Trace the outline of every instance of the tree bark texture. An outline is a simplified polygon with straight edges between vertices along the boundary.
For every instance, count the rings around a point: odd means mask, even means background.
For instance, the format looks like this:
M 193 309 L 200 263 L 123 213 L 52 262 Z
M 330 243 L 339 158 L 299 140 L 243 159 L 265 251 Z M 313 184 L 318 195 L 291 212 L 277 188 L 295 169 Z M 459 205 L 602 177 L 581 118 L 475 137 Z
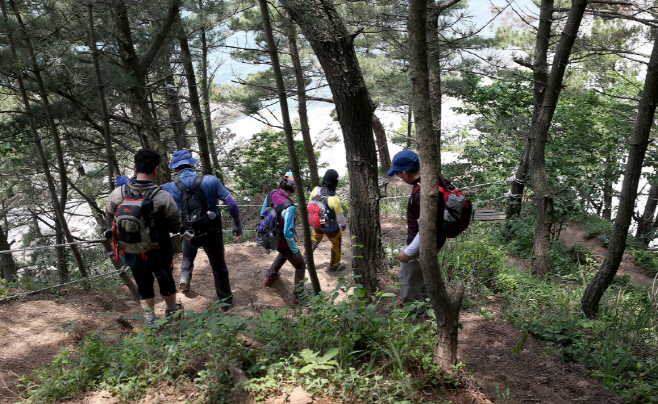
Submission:
M 170 122 L 173 132 L 174 142 L 176 145 L 177 150 L 188 150 L 190 146 L 186 134 L 186 122 L 182 115 L 180 104 L 181 99 L 178 95 L 177 87 L 171 69 L 165 80 L 165 85 L 164 98 Z
M 430 87 L 428 63 L 426 22 L 427 18 L 427 0 L 410 0 L 409 7 L 408 31 L 409 35 L 409 68 L 412 88 L 416 133 L 419 144 L 420 167 L 422 176 L 420 217 L 419 226 L 421 240 L 419 260 L 425 283 L 437 320 L 437 337 L 434 353 L 435 362 L 446 372 L 450 373 L 452 365 L 457 364 L 457 349 L 458 321 L 463 295 L 463 285 L 458 288 L 461 292 L 456 295 L 454 300 L 449 297 L 438 263 L 436 243 L 437 231 L 438 197 L 439 199 L 437 171 L 439 161 L 430 100 Z
M 439 28 L 438 19 L 440 15 L 441 9 L 435 1 L 429 1 L 429 11 L 427 21 L 427 37 L 428 59 L 429 97 L 432 112 L 433 134 L 435 141 L 438 154 L 437 167 L 437 172 L 441 172 L 441 134 L 442 111 L 441 100 L 442 96 L 441 79 L 440 54 Z
M 638 219 L 638 225 L 635 237 L 635 241 L 640 242 L 646 247 L 648 247 L 651 240 L 647 237 L 649 232 L 651 231 L 656 208 L 658 204 L 658 183 L 653 185 L 651 185 L 642 216 Z
M 381 241 L 381 227 L 379 219 L 379 207 L 377 165 L 377 157 L 372 128 L 372 118 L 374 108 L 361 73 L 353 43 L 353 38 L 348 32 L 332 1 L 328 0 L 282 0 L 283 4 L 300 27 L 304 35 L 311 45 L 323 69 L 334 99 L 339 122 L 343 131 L 350 182 L 350 199 L 349 220 L 350 232 L 353 238 L 351 250 L 354 273 L 362 275 L 360 282 L 371 295 L 380 288 L 379 276 L 384 270 L 384 253 Z
M 262 18 L 264 32 L 268 46 L 274 75 L 277 87 L 288 151 L 293 174 L 296 179 L 295 186 L 299 204 L 299 217 L 301 217 L 304 234 L 305 257 L 309 274 L 315 295 L 321 293 L 321 287 L 317 275 L 313 257 L 312 248 L 311 230 L 309 224 L 307 207 L 304 192 L 303 183 L 294 145 L 294 140 L 287 102 L 287 98 L 284 81 L 279 62 L 278 54 L 271 27 L 267 0 L 259 0 Z
M 545 94 L 549 74 L 548 67 L 548 52 L 551 33 L 554 0 L 542 0 L 540 6 L 540 14 L 535 47 L 532 63 L 533 85 L 533 98 L 534 104 L 531 127 L 535 124 L 539 113 L 539 109 Z M 523 182 L 513 181 L 510 186 L 510 194 L 513 195 L 508 198 L 508 205 L 506 215 L 508 219 L 520 214 L 522 206 L 522 196 L 524 192 L 526 177 L 529 171 L 530 165 L 530 154 L 533 147 L 534 139 L 531 133 L 527 141 L 525 150 L 515 174 L 515 178 Z
M 332 1 L 328 0 L 283 0 L 283 4 L 300 27 L 304 35 L 311 45 L 323 69 L 333 97 L 343 135 L 347 157 L 347 166 L 350 176 L 350 200 L 349 219 L 350 233 L 353 238 L 351 253 L 354 272 L 362 276 L 361 283 L 371 295 L 381 287 L 379 278 L 384 269 L 384 250 L 381 243 L 381 225 L 379 221 L 379 196 L 377 184 L 377 155 L 372 129 L 372 115 L 375 109 L 365 84 L 354 48 L 353 37 L 348 32 Z
M 17 279 L 17 269 L 15 261 L 11 253 L 7 253 L 5 254 L 0 254 L 0 265 L 3 279 L 5 279 L 9 281 L 13 281 Z M 5 251 L 11 249 L 7 239 L 8 231 L 0 227 L 0 251 Z
M 198 89 L 196 78 L 196 73 L 193 66 L 192 57 L 186 32 L 185 31 L 179 14 L 176 29 L 181 51 L 181 59 L 184 70 L 188 88 L 188 97 L 192 114 L 196 134 L 203 174 L 212 175 L 212 167 L 208 143 Z
M 582 308 L 585 314 L 590 318 L 597 317 L 600 300 L 614 278 L 621 262 L 626 245 L 626 240 L 634 209 L 641 172 L 648 144 L 658 99 L 658 37 L 655 37 L 642 94 L 638 108 L 638 112 L 635 122 L 633 135 L 629 145 L 629 154 L 624 173 L 619 205 L 608 247 L 608 252 L 599 270 L 588 285 L 581 300 Z
M 171 173 L 168 167 L 168 156 L 166 148 L 155 125 L 149 100 L 150 91 L 146 87 L 148 70 L 162 47 L 166 37 L 171 29 L 178 14 L 181 0 L 171 0 L 167 14 L 158 33 L 155 37 L 148 50 L 142 55 L 137 55 L 134 45 L 128 14 L 128 8 L 124 0 L 117 0 L 113 8 L 113 16 L 116 27 L 115 35 L 118 45 L 118 53 L 126 73 L 131 77 L 132 81 L 128 90 L 130 104 L 134 119 L 139 125 L 137 129 L 143 147 L 153 150 L 159 153 L 161 157 L 160 169 L 156 180 L 159 184 L 171 181 Z
M 298 99 L 298 110 L 305 153 L 307 158 L 311 179 L 312 186 L 316 187 L 320 185 L 317 162 L 315 157 L 313 145 L 310 134 L 310 130 L 306 103 L 307 103 L 303 70 L 298 52 L 295 26 L 292 22 L 287 20 L 286 23 L 288 26 L 288 40 L 291 59 L 295 73 Z
M 378 155 L 379 155 L 379 164 L 380 164 L 382 173 L 386 173 L 392 166 L 392 164 L 387 142 L 387 138 L 385 129 L 376 114 L 373 113 L 373 117 L 372 126 L 375 137 Z
M 220 174 L 220 166 L 214 138 L 214 132 L 212 126 L 212 122 L 210 102 L 210 81 L 208 75 L 208 48 L 206 36 L 206 27 L 201 27 L 200 38 L 202 50 L 201 63 L 201 80 L 202 96 L 204 111 L 204 120 L 206 127 L 207 140 L 215 174 L 219 176 Z M 202 8 L 202 0 L 198 3 Z
M 545 94 L 538 108 L 537 118 L 532 121 L 530 136 L 531 141 L 530 160 L 530 171 L 537 209 L 537 222 L 535 230 L 534 253 L 532 264 L 532 272 L 543 275 L 548 273 L 550 261 L 549 257 L 550 235 L 553 218 L 553 197 L 546 169 L 545 150 L 553 115 L 558 102 L 559 94 L 571 51 L 576 38 L 587 3 L 587 0 L 573 0 L 562 35 L 560 39 L 546 87 Z

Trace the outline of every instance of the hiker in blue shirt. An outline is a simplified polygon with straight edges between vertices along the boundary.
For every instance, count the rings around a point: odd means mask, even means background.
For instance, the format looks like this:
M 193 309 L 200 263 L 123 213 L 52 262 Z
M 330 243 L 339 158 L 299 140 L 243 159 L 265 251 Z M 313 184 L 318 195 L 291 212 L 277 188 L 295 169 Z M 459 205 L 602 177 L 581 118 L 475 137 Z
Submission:
M 225 252 L 221 227 L 220 212 L 217 205 L 218 199 L 223 201 L 227 206 L 234 223 L 232 234 L 238 240 L 242 235 L 242 228 L 237 204 L 228 191 L 218 179 L 211 175 L 204 175 L 201 182 L 200 188 L 209 204 L 212 212 L 216 215 L 218 228 L 202 236 L 183 240 L 183 258 L 181 268 L 181 275 L 179 287 L 182 292 L 189 291 L 195 259 L 199 248 L 203 247 L 213 271 L 215 287 L 218 298 L 228 304 L 223 308 L 227 311 L 232 302 L 232 294 L 227 266 L 225 260 Z M 192 157 L 191 153 L 186 150 L 180 150 L 173 153 L 169 167 L 176 171 L 182 184 L 188 189 L 192 188 L 198 175 L 195 168 L 199 160 Z M 180 209 L 181 205 L 181 192 L 175 182 L 169 182 L 160 187 L 170 194 Z M 122 180 L 126 177 L 118 177 L 117 184 Z

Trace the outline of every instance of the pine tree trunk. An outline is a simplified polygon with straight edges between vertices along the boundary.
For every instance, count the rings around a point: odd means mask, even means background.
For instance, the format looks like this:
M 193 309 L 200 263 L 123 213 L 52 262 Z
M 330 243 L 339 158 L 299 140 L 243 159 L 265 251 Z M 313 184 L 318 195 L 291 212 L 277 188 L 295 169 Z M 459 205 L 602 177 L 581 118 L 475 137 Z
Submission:
M 290 54 L 295 73 L 297 89 L 298 103 L 298 110 L 304 147 L 311 177 L 312 187 L 316 187 L 320 185 L 317 163 L 314 152 L 312 140 L 310 134 L 310 129 L 308 119 L 306 100 L 305 82 L 301 63 L 297 48 L 296 31 L 292 21 L 286 21 L 288 28 L 288 38 Z
M 297 158 L 287 102 L 287 96 L 278 58 L 278 54 L 271 27 L 267 0 L 259 0 L 264 32 L 267 42 L 278 93 L 285 133 L 288 152 L 293 174 L 296 178 L 301 179 L 300 170 Z M 303 181 L 299 180 L 295 185 L 299 206 L 299 216 L 302 220 L 302 225 L 304 233 L 305 258 L 309 275 L 315 295 L 321 293 L 321 287 L 317 275 L 312 252 L 312 247 L 311 230 L 309 224 L 307 207 L 304 192 Z
M 510 219 L 521 214 L 520 213 L 522 208 L 522 196 L 524 191 L 525 183 L 529 168 L 529 164 L 530 142 L 528 141 L 522 158 L 516 171 L 514 177 L 516 179 L 511 181 L 510 190 L 511 195 L 508 199 L 508 204 L 505 218 Z
M 181 99 L 178 95 L 176 84 L 173 76 L 173 72 L 170 71 L 165 80 L 165 86 L 164 97 L 169 119 L 173 132 L 174 142 L 176 145 L 177 150 L 189 150 L 190 145 L 186 135 L 186 122 L 182 115 L 180 105 Z
M 211 113 L 210 98 L 210 84 L 208 74 L 208 49 L 206 37 L 206 28 L 202 26 L 200 34 L 202 52 L 201 81 L 203 105 L 204 109 L 204 119 L 206 130 L 207 140 L 215 174 L 216 175 L 220 176 L 220 165 L 217 155 L 218 155 L 215 144 Z M 202 1 L 199 1 L 199 6 L 203 6 Z
M 373 130 L 375 137 L 381 170 L 382 173 L 386 173 L 392 166 L 392 164 L 387 142 L 386 132 L 382 124 L 376 114 L 373 113 L 373 120 L 372 124 Z
M 545 150 L 548 139 L 548 134 L 557 103 L 569 57 L 587 4 L 587 0 L 573 0 L 571 8 L 556 52 L 543 99 L 538 108 L 537 118 L 533 122 L 530 133 L 531 144 L 530 157 L 530 171 L 537 209 L 537 223 L 535 231 L 534 251 L 532 265 L 532 271 L 537 274 L 544 275 L 548 273 L 550 262 L 549 256 L 550 236 L 553 218 L 553 197 L 546 169 Z M 544 4 L 542 2 L 542 13 Z
M 658 183 L 651 185 L 643 213 L 638 221 L 638 225 L 635 237 L 635 241 L 640 242 L 646 247 L 648 247 L 651 240 L 648 235 L 651 231 L 656 208 L 658 205 Z
M 42 164 L 46 173 L 47 181 L 52 182 L 52 186 L 49 184 L 54 209 L 67 242 L 72 243 L 74 240 L 66 221 L 64 211 L 67 199 L 67 170 L 65 165 L 59 132 L 52 113 L 47 92 L 41 76 L 40 68 L 37 64 L 37 58 L 27 31 L 24 25 L 20 14 L 14 0 L 9 0 L 9 3 L 13 10 L 17 21 L 21 29 L 24 42 L 31 60 L 34 77 L 38 86 L 39 94 L 46 114 L 52 137 L 53 144 L 55 148 L 60 185 L 60 195 L 58 200 L 57 192 L 54 180 L 50 174 L 47 160 L 45 160 L 45 154 Z M 80 252 L 77 246 L 70 246 L 80 272 L 83 277 L 87 277 L 86 265 Z M 24 85 L 21 78 L 22 91 L 24 94 L 23 99 L 27 109 L 29 102 Z M 42 143 L 39 139 L 39 147 Z M 5 13 L 3 3 L 3 14 Z
M 631 222 L 637 195 L 637 190 L 646 153 L 658 99 L 658 37 L 654 37 L 654 44 L 647 70 L 644 86 L 638 108 L 638 112 L 635 122 L 633 135 L 629 145 L 629 154 L 624 173 L 619 205 L 608 247 L 608 252 L 599 270 L 587 287 L 581 300 L 582 308 L 587 317 L 597 317 L 599 301 L 614 278 L 621 262 L 626 245 L 626 240 Z
M 350 233 L 353 238 L 351 251 L 354 273 L 362 275 L 360 282 L 369 293 L 373 294 L 382 287 L 379 280 L 380 275 L 384 270 L 384 253 L 381 241 L 381 227 L 379 219 L 379 206 L 377 164 L 377 157 L 372 128 L 372 118 L 374 108 L 361 73 L 353 43 L 353 37 L 349 35 L 345 26 L 331 0 L 282 0 L 283 4 L 300 27 L 304 35 L 311 45 L 324 71 L 333 96 L 339 122 L 343 132 L 350 182 L 350 200 L 349 219 Z
M 1 274 L 3 278 L 9 281 L 13 281 L 17 279 L 17 269 L 15 261 L 11 253 L 5 254 L 0 254 L 0 266 L 2 270 Z M 7 237 L 9 229 L 7 227 L 7 231 L 0 226 L 0 251 L 5 251 L 11 249 Z
M 200 158 L 203 173 L 207 175 L 212 175 L 212 168 L 208 143 L 200 101 L 196 77 L 196 73 L 193 66 L 192 57 L 187 37 L 179 14 L 177 24 L 177 34 L 181 51 L 181 58 L 188 87 L 188 96 L 190 105 L 192 112 L 193 122 L 196 132 Z
M 457 364 L 458 321 L 463 295 L 463 285 L 459 286 L 454 300 L 449 297 L 437 258 L 437 245 L 438 186 L 437 169 L 439 162 L 437 142 L 430 98 L 430 74 L 428 64 L 427 17 L 427 0 L 410 0 L 409 7 L 408 30 L 409 34 L 409 67 L 413 98 L 413 106 L 419 150 L 420 166 L 422 178 L 420 220 L 420 263 L 425 283 L 437 321 L 437 338 L 434 348 L 434 360 L 443 371 L 450 373 L 452 365 Z
M 439 29 L 438 20 L 441 10 L 438 4 L 433 1 L 429 1 L 429 11 L 427 21 L 427 33 L 429 88 L 429 99 L 432 112 L 433 134 L 435 139 L 438 156 L 437 167 L 437 172 L 441 172 L 441 138 L 442 134 L 441 127 L 442 110 L 441 101 L 442 96 L 441 79 L 440 54 Z

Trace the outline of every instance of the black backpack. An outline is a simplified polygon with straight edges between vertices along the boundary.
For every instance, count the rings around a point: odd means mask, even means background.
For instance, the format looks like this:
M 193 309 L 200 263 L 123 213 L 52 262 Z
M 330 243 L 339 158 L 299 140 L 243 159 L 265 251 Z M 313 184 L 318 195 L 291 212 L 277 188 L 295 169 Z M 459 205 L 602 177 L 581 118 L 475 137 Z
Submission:
M 158 248 L 158 234 L 155 224 L 156 220 L 152 197 L 159 191 L 159 187 L 152 188 L 143 194 L 133 193 L 128 185 L 122 185 L 121 190 L 123 199 L 116 209 L 113 222 L 113 243 L 115 252 L 120 251 L 131 254 L 142 254 L 147 252 L 154 248 Z
M 276 207 L 272 206 L 272 194 L 276 191 L 271 191 L 268 195 L 265 203 L 266 207 L 261 216 L 259 221 L 256 225 L 254 230 L 256 233 L 258 246 L 264 248 L 267 253 L 278 248 L 281 237 L 281 230 L 279 227 L 278 217 L 285 209 L 294 204 L 290 201 L 284 201 Z
M 183 230 L 193 232 L 193 237 L 199 237 L 207 234 L 212 230 L 218 230 L 219 216 L 213 220 L 208 216 L 208 212 L 214 212 L 201 189 L 201 184 L 203 180 L 204 176 L 197 176 L 191 188 L 187 188 L 180 179 L 176 184 L 181 193 L 181 217 Z

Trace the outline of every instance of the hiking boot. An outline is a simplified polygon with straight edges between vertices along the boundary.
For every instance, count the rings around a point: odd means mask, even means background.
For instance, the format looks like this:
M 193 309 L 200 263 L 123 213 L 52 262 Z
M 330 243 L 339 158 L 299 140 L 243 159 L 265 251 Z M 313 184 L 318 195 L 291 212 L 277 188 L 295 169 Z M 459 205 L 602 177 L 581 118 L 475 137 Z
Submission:
M 145 314 L 146 323 L 149 325 L 154 325 L 159 318 L 154 313 L 150 312 Z
M 278 279 L 282 273 L 278 272 L 276 274 L 272 276 L 270 275 L 266 275 L 266 277 L 264 281 L 264 286 L 266 286 L 268 287 L 272 285 L 272 283 Z
M 346 269 L 346 265 L 347 264 L 341 263 L 335 268 L 329 268 L 329 272 L 338 272 L 342 271 Z
M 183 310 L 183 308 L 182 304 L 178 303 L 175 303 L 174 308 L 171 310 L 168 308 L 165 309 L 165 318 L 168 318 L 175 314 L 177 312 Z
M 190 291 L 189 281 L 187 280 L 181 280 L 180 284 L 179 285 L 179 290 L 183 293 Z

